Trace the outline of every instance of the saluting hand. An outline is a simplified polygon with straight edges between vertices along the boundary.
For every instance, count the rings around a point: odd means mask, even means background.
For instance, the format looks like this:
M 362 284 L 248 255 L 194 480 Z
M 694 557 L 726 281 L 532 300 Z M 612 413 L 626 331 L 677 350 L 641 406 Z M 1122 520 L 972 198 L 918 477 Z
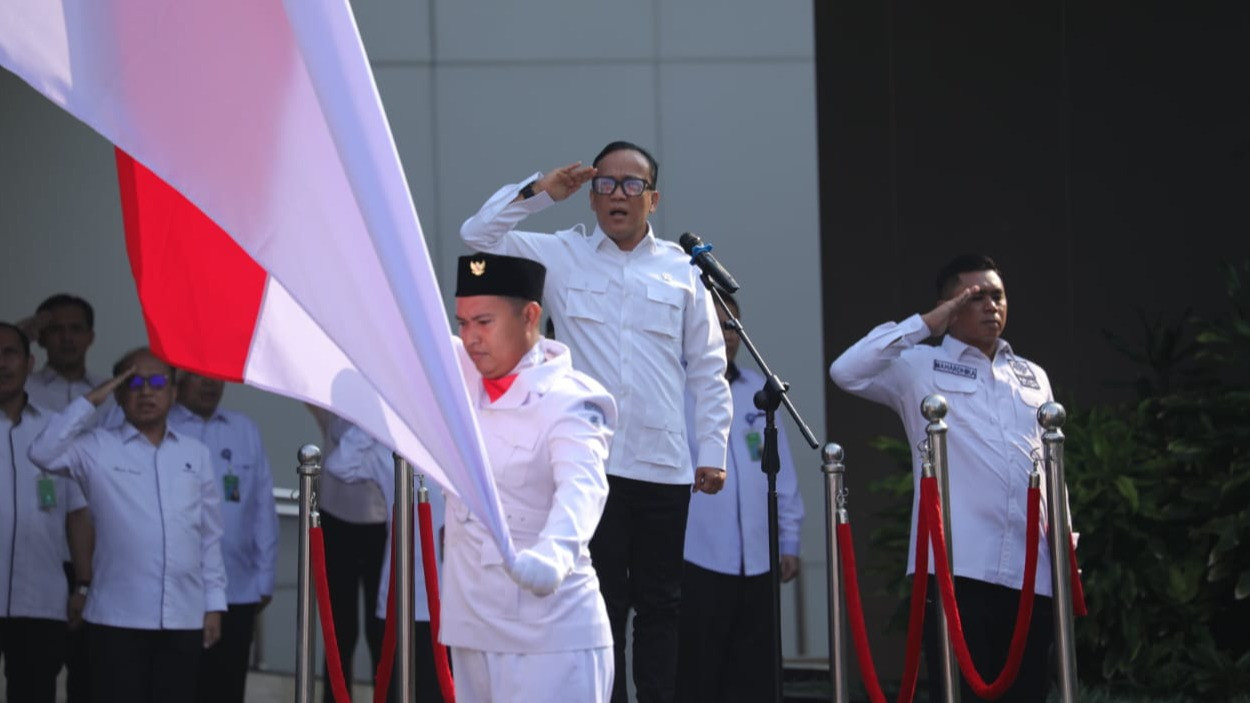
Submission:
M 727 475 L 724 469 L 713 467 L 697 467 L 694 482 L 691 493 L 702 492 L 709 494 L 714 494 L 719 492 L 723 488 Z
M 88 401 L 97 406 L 104 402 L 119 386 L 130 378 L 136 371 L 136 367 L 133 365 L 120 374 L 96 387 L 85 396 Z
M 941 302 L 932 310 L 922 315 L 922 319 L 925 323 L 933 336 L 938 336 L 944 333 L 955 314 L 970 298 L 981 290 L 980 285 L 973 285 L 964 289 L 951 298 Z
M 564 200 L 577 191 L 589 180 L 594 176 L 597 170 L 593 167 L 583 167 L 579 161 L 551 171 L 542 176 L 533 186 L 534 193 L 547 192 L 554 201 Z
M 16 325 L 27 337 L 30 341 L 38 341 L 42 331 L 51 321 L 51 312 L 47 310 L 20 320 Z

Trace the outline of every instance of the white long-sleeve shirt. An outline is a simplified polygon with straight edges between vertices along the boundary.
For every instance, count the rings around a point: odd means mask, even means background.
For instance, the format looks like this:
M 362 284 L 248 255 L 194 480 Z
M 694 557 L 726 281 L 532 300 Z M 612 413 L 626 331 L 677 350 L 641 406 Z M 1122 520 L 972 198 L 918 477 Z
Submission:
M 377 617 L 385 619 L 388 596 L 393 533 L 390 517 L 393 513 L 395 487 L 393 451 L 374 439 L 358 427 L 353 425 L 339 436 L 337 445 L 324 461 L 325 473 L 349 485 L 366 481 L 374 483 L 382 494 L 388 509 L 388 539 L 379 584 L 376 612 Z M 429 621 L 430 617 L 424 579 L 423 552 L 416 526 L 416 514 L 414 510 L 414 549 L 413 553 L 414 621 Z M 428 488 L 432 527 L 435 533 L 435 566 L 442 564 L 442 557 L 438 534 L 445 521 L 445 505 L 441 488 L 431 484 Z M 414 482 L 414 505 L 416 486 Z
M 651 230 L 632 251 L 623 251 L 598 228 L 588 237 L 580 226 L 551 235 L 514 230 L 523 218 L 554 203 L 547 192 L 513 203 L 522 185 L 540 174 L 520 183 L 503 187 L 460 229 L 463 240 L 472 248 L 486 252 L 526 257 L 542 262 L 547 268 L 543 305 L 554 321 L 557 336 L 572 349 L 574 367 L 602 383 L 617 401 L 620 419 L 607 464 L 607 474 L 664 484 L 687 484 L 693 482 L 693 468 L 687 443 L 684 398 L 687 393 L 695 400 L 696 466 L 724 467 L 732 404 L 724 375 L 726 364 L 723 339 L 712 303 L 688 258 L 675 243 L 657 239 Z
M 28 403 L 15 424 L 4 414 L 0 412 L 0 617 L 21 617 L 66 620 L 68 588 L 62 565 L 69 557 L 65 524 L 66 514 L 86 506 L 85 500 L 77 484 L 66 477 L 50 475 L 31 462 L 27 453 L 30 445 L 46 425 L 50 413 Z M 38 484 L 42 480 L 50 480 L 56 505 L 40 506 Z
M 154 446 L 128 422 L 117 428 L 91 428 L 93 405 L 81 396 L 51 420 L 29 449 L 29 458 L 44 469 L 71 476 L 81 487 L 91 507 L 96 540 L 92 564 L 93 580 L 83 619 L 95 624 L 138 629 L 201 629 L 205 612 L 226 610 L 226 573 L 219 546 L 222 534 L 221 495 L 206 446 L 169 426 L 159 446 Z
M 761 469 L 765 415 L 754 406 L 753 395 L 764 386 L 764 378 L 759 372 L 739 367 L 739 375 L 730 384 L 734 406 L 728 453 L 727 478 L 723 489 L 716 494 L 696 493 L 691 496 L 685 541 L 684 559 L 703 568 L 725 574 L 751 576 L 769 572 L 769 536 L 767 514 L 767 477 Z M 798 556 L 804 508 L 798 489 L 796 471 L 784 430 L 779 417 L 777 422 L 780 466 L 777 478 L 779 553 Z
M 926 421 L 920 411 L 921 400 L 934 392 L 946 397 L 949 410 L 946 416 L 954 574 L 1016 589 L 1022 586 L 1025 547 L 1028 481 L 1034 465 L 1031 452 L 1041 450 L 1041 431 L 1036 418 L 1039 407 L 1053 398 L 1047 375 L 1040 366 L 1015 355 L 1008 343 L 1000 339 L 993 362 L 978 350 L 947 335 L 939 346 L 919 345 L 931 334 L 918 313 L 897 324 L 892 322 L 878 326 L 834 361 L 829 372 L 835 383 L 845 391 L 891 407 L 902 419 L 913 454 L 917 490 L 914 496 L 908 572 L 913 573 L 920 455 L 916 447 L 925 437 Z M 1051 567 L 1045 542 L 1046 484 L 1043 480 L 1042 529 L 1034 593 L 1051 595 Z
M 262 596 L 273 596 L 279 538 L 271 470 L 256 423 L 238 412 L 219 409 L 206 419 L 177 404 L 169 413 L 169 422 L 176 430 L 205 444 L 208 448 L 216 480 L 216 486 L 222 497 L 222 515 L 224 526 L 221 550 L 227 576 L 227 602 L 231 604 L 258 603 Z

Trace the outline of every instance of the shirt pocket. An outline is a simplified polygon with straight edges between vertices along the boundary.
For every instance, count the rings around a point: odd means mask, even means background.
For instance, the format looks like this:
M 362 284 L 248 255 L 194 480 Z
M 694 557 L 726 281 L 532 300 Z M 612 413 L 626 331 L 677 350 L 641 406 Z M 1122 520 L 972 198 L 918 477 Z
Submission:
M 1017 387 L 1017 393 L 1018 401 L 1016 405 L 1018 417 L 1021 427 L 1038 427 L 1038 432 L 1042 432 L 1037 417 L 1039 409 L 1050 400 L 1043 390 L 1024 387 Z
M 535 461 L 540 437 L 532 433 L 515 433 L 511 434 L 496 434 L 491 441 L 503 450 L 499 453 L 507 458 L 504 462 L 496 464 L 492 459 L 492 463 L 497 483 L 512 487 L 524 486 L 527 482 L 530 470 Z
M 605 322 L 607 318 L 606 314 L 608 281 L 604 278 L 585 275 L 578 275 L 571 278 L 566 293 L 566 310 L 569 317 L 601 323 Z
M 976 397 L 979 386 L 977 379 L 939 372 L 935 371 L 933 381 L 936 392 L 946 398 L 948 410 L 945 420 L 948 424 L 959 423 L 967 423 L 972 424 L 978 421 L 980 413 L 980 404 Z M 921 415 L 921 410 L 918 406 L 913 411 Z
M 680 467 L 687 466 L 690 460 L 689 449 L 683 439 L 683 427 L 675 413 L 657 412 L 649 412 L 642 418 L 642 430 L 637 452 L 637 458 L 642 461 L 668 467 Z
M 641 326 L 644 330 L 674 339 L 681 337 L 682 325 L 682 312 L 686 293 L 684 289 L 653 281 L 647 283 L 646 298 Z

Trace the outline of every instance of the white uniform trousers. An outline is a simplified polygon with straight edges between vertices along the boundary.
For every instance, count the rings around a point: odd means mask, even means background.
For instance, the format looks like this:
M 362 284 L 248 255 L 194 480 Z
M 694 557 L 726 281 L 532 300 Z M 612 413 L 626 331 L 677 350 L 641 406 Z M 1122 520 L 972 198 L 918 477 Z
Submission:
M 545 653 L 496 653 L 452 646 L 451 653 L 457 703 L 606 703 L 610 700 L 614 674 L 614 661 L 612 647 Z

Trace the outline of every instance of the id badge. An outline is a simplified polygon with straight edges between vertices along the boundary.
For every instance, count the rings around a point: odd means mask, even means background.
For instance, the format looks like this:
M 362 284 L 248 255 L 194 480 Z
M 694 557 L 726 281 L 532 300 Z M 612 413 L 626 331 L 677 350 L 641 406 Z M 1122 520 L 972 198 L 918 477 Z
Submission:
M 762 456 L 762 445 L 761 436 L 758 431 L 751 431 L 746 435 L 746 439 L 749 455 L 752 461 L 760 461 Z
M 56 485 L 54 479 L 48 476 L 42 476 L 36 481 L 38 505 L 41 510 L 50 510 L 55 509 L 57 504 Z
M 240 502 L 241 497 L 240 492 L 239 479 L 237 475 L 231 473 L 223 476 L 223 485 L 225 500 L 229 502 Z

